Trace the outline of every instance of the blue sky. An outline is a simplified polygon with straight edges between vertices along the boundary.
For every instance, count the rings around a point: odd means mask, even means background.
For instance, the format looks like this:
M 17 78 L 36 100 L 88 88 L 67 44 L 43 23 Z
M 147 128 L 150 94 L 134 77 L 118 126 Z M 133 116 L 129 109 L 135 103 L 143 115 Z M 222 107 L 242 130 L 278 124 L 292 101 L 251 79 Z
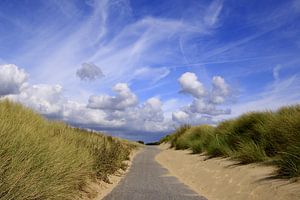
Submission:
M 199 124 L 203 123 L 216 124 L 225 119 L 232 118 L 249 111 L 270 109 L 274 110 L 282 106 L 300 103 L 300 1 L 276 1 L 272 0 L 252 1 L 217 0 L 213 1 L 189 0 L 98 0 L 71 0 L 0 0 L 0 97 L 14 100 L 34 109 L 49 118 L 63 120 L 75 126 L 105 131 L 115 135 L 135 140 L 140 139 L 152 141 L 171 131 L 177 126 L 184 123 Z

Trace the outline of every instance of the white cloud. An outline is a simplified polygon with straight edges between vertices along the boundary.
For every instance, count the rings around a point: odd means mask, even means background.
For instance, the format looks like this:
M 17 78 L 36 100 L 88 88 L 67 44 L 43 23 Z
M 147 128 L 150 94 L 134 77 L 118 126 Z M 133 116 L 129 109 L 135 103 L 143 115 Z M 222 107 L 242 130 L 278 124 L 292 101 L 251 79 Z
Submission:
M 150 108 L 155 111 L 160 111 L 162 108 L 162 103 L 159 98 L 153 97 L 149 99 L 146 101 L 146 106 L 152 107 Z
M 21 90 L 20 94 L 14 95 L 9 95 L 8 97 L 13 100 L 21 103 L 27 106 L 32 108 L 42 114 L 47 115 L 54 115 L 58 116 L 62 108 L 62 106 L 65 100 L 63 96 L 62 95 L 62 87 L 59 85 L 45 85 L 39 84 L 41 85 L 34 85 L 25 87 Z
M 215 123 L 214 117 L 221 115 L 227 115 L 231 113 L 230 109 L 219 108 L 216 106 L 225 102 L 226 98 L 228 98 L 230 94 L 230 87 L 222 77 L 218 76 L 214 76 L 212 79 L 212 91 L 205 90 L 204 86 L 198 79 L 196 74 L 189 72 L 185 72 L 178 80 L 182 88 L 181 91 L 191 95 L 194 97 L 192 103 L 186 106 L 181 107 L 180 111 L 173 112 L 172 117 L 173 121 L 183 123 L 198 123 L 202 122 L 209 123 Z
M 9 95 L 5 97 L 16 102 L 22 103 L 24 105 L 33 109 L 41 114 L 50 118 L 59 120 L 63 120 L 71 124 L 82 126 L 108 127 L 112 127 L 114 128 L 122 126 L 124 123 L 120 121 L 112 119 L 113 120 L 107 120 L 107 115 L 104 111 L 87 108 L 85 104 L 83 104 L 73 101 L 68 100 L 64 95 L 62 87 L 59 85 L 33 85 L 27 87 L 22 90 L 20 94 L 14 95 Z
M 164 117 L 164 113 L 162 109 L 162 103 L 157 97 L 152 97 L 147 100 L 142 104 L 138 105 L 134 107 L 128 107 L 123 110 L 105 110 L 107 116 L 107 120 L 116 119 L 125 123 L 121 126 L 123 130 L 129 130 L 140 131 L 155 132 L 171 130 L 172 121 L 169 120 Z
M 127 84 L 123 83 L 118 83 L 113 87 L 113 91 L 117 93 L 117 95 L 115 96 L 110 96 L 105 94 L 103 95 L 98 96 L 94 95 L 89 98 L 89 102 L 88 105 L 89 108 L 97 109 L 112 110 L 123 110 L 129 107 L 137 106 L 138 102 L 137 96 L 133 93 L 131 91 Z
M 83 127 L 87 127 L 100 129 L 119 130 L 129 130 L 154 132 L 170 130 L 172 122 L 165 119 L 161 100 L 155 97 L 150 98 L 142 104 L 138 105 L 138 100 L 136 96 L 125 83 L 117 83 L 112 90 L 118 94 L 115 96 L 104 95 L 91 97 L 88 105 L 74 101 L 69 100 L 64 94 L 63 86 L 57 85 L 40 84 L 32 85 L 25 82 L 18 94 L 11 94 L 5 95 L 1 98 L 7 98 L 31 108 L 49 118 L 54 119 L 63 120 L 71 124 Z M 12 69 L 18 69 L 18 66 L 13 66 Z M 23 70 L 22 73 L 26 74 Z
M 169 130 L 171 129 L 171 125 L 169 121 L 164 118 L 164 114 L 162 110 L 162 105 L 161 101 L 157 98 L 149 98 L 144 104 L 139 107 L 132 110 L 129 110 L 129 112 L 125 112 L 125 114 L 129 114 L 124 118 L 128 120 L 127 121 L 129 127 L 136 127 L 137 130 L 141 130 L 142 131 L 143 129 L 150 132 L 164 131 Z
M 21 25 L 22 34 L 28 35 L 31 39 L 18 46 L 18 54 L 9 56 L 15 61 L 29 67 L 33 83 L 46 83 L 45 84 L 30 85 L 26 83 L 27 75 L 21 70 L 13 70 L 9 73 L 0 71 L 0 96 L 11 94 L 9 97 L 33 108 L 39 112 L 48 116 L 52 116 L 73 123 L 83 124 L 100 127 L 105 127 L 154 131 L 166 130 L 171 126 L 172 111 L 174 121 L 181 122 L 193 122 L 197 123 L 214 121 L 220 115 L 227 114 L 231 111 L 222 106 L 230 96 L 230 88 L 223 78 L 218 76 L 212 78 L 212 90 L 202 84 L 194 73 L 187 72 L 179 78 L 183 93 L 192 95 L 193 100 L 188 102 L 180 98 L 171 100 L 163 103 L 157 98 L 151 98 L 139 105 L 137 97 L 125 83 L 114 87 L 115 96 L 108 95 L 90 96 L 95 92 L 95 87 L 84 88 L 83 84 L 74 75 L 74 67 L 87 60 L 99 64 L 105 73 L 100 90 L 104 93 L 117 83 L 121 82 L 128 83 L 134 79 L 138 79 L 156 82 L 168 76 L 170 72 L 167 67 L 156 68 L 152 67 L 139 68 L 139 66 L 159 66 L 166 64 L 181 66 L 182 61 L 187 63 L 191 60 L 190 66 L 198 66 L 194 61 L 205 63 L 232 62 L 231 52 L 235 61 L 242 61 L 260 59 L 247 47 L 248 43 L 287 22 L 280 17 L 267 14 L 265 18 L 258 23 L 254 22 L 256 14 L 252 16 L 249 24 L 257 26 L 261 31 L 233 42 L 227 41 L 221 44 L 214 40 L 209 40 L 215 36 L 209 34 L 208 41 L 200 36 L 213 33 L 212 28 L 217 27 L 223 7 L 223 0 L 215 0 L 208 3 L 197 2 L 193 4 L 197 13 L 191 12 L 186 12 L 181 16 L 172 18 L 166 17 L 149 17 L 131 18 L 130 2 L 126 0 L 108 1 L 89 1 L 89 7 L 85 9 L 92 12 L 84 12 L 71 1 L 57 1 L 52 1 L 65 16 L 59 20 L 47 20 L 41 24 L 34 23 L 34 30 L 31 23 L 20 23 L 25 21 L 9 18 L 10 22 L 15 21 L 16 26 Z M 279 67 L 275 66 L 273 75 L 278 84 L 266 89 L 262 95 L 252 101 L 234 106 L 234 112 L 241 112 L 245 110 L 279 106 L 287 103 L 296 102 L 299 97 L 298 76 L 283 81 L 279 75 Z M 85 64 L 76 74 L 83 80 L 93 80 L 102 77 L 103 73 L 98 67 L 91 64 Z M 281 16 L 292 9 L 285 6 L 274 14 Z M 237 58 L 245 55 L 238 52 L 246 49 L 250 50 L 251 58 Z M 88 106 L 75 100 L 80 99 L 85 102 L 90 97 Z M 294 1 L 294 8 L 299 11 L 299 1 Z M 179 51 L 185 55 L 184 59 L 179 55 Z M 70 101 L 65 95 L 72 97 L 74 101 Z M 47 6 L 53 6 L 51 1 Z M 60 19 L 55 15 L 53 19 Z M 82 90 L 85 95 L 80 96 Z M 273 24 L 274 18 L 277 23 Z
M 181 86 L 181 92 L 185 93 L 190 94 L 196 98 L 200 98 L 206 95 L 206 93 L 205 89 L 203 85 L 198 79 L 196 75 L 196 74 L 189 72 L 185 72 L 187 73 L 182 74 L 180 78 L 178 80 Z
M 214 104 L 208 102 L 209 94 L 205 92 L 204 86 L 200 82 L 195 74 L 191 73 L 185 73 L 180 77 L 181 84 L 185 91 L 195 97 L 192 104 L 176 111 L 172 115 L 170 109 L 179 108 L 177 100 L 170 101 L 164 106 L 160 99 L 156 97 L 149 98 L 142 104 L 138 104 L 138 98 L 130 89 L 126 83 L 119 83 L 114 86 L 113 89 L 117 96 L 112 96 L 105 94 L 97 96 L 90 96 L 88 105 L 74 101 L 72 101 L 65 97 L 62 86 L 58 85 L 41 84 L 31 85 L 23 81 L 18 94 L 5 95 L 5 97 L 17 102 L 21 103 L 48 117 L 55 119 L 63 120 L 69 123 L 86 127 L 107 128 L 111 130 L 128 130 L 154 132 L 168 131 L 173 128 L 174 123 L 213 123 L 211 116 L 225 114 L 225 111 L 216 108 Z M 224 88 L 225 81 L 220 77 L 213 77 L 215 91 L 222 95 L 227 95 L 227 86 Z M 16 65 L 10 68 L 16 70 L 17 77 L 20 77 L 19 71 L 24 75 L 25 71 L 20 71 Z M 164 109 L 169 109 L 169 117 Z M 206 114 L 210 116 L 203 116 L 198 114 Z
M 178 124 L 176 125 L 181 124 L 214 124 L 217 122 L 210 116 L 204 116 L 200 115 L 190 112 L 187 110 L 179 110 L 181 111 L 177 111 L 172 114 L 172 120 Z
M 230 109 L 224 109 L 226 110 L 221 109 L 217 109 L 215 104 L 214 104 L 207 102 L 206 102 L 202 99 L 194 99 L 191 105 L 190 106 L 190 111 L 194 113 L 206 114 L 209 115 L 214 116 L 218 115 L 229 114 L 231 113 Z
M 140 66 L 158 66 L 165 63 L 169 64 L 182 62 L 182 60 L 177 51 L 179 38 L 190 38 L 196 34 L 198 35 L 207 34 L 211 32 L 212 27 L 204 23 L 203 19 L 206 14 L 207 7 L 200 4 L 203 3 L 193 3 L 200 8 L 198 15 L 194 17 L 187 16 L 182 18 L 159 17 L 145 16 L 132 21 L 132 10 L 130 6 L 130 2 L 126 0 L 116 1 L 106 1 L 90 1 L 88 9 L 91 12 L 83 12 L 77 7 L 78 3 L 62 3 L 58 1 L 54 1 L 54 5 L 63 15 L 63 20 L 56 26 L 41 25 L 35 29 L 27 31 L 35 35 L 31 40 L 24 44 L 22 54 L 16 58 L 18 63 L 25 63 L 31 68 L 30 72 L 35 83 L 60 84 L 66 89 L 66 94 L 76 100 L 83 100 L 82 96 L 78 95 L 78 89 L 87 90 L 85 87 L 74 74 L 74 67 L 85 61 L 97 63 L 105 74 L 105 77 L 101 79 L 101 92 L 107 92 L 115 84 L 121 82 L 131 83 L 132 80 L 138 78 L 132 73 L 127 73 L 138 71 Z M 146 69 L 138 74 L 148 80 L 155 82 L 167 76 L 170 71 L 165 67 L 160 68 L 146 67 L 151 70 Z M 90 80 L 90 76 L 83 72 L 80 79 Z M 89 95 L 95 92 L 94 89 L 88 88 Z M 51 1 L 48 6 L 53 6 Z M 215 13 L 214 8 L 210 11 Z M 27 27 L 28 23 L 23 25 Z M 157 76 L 151 74 L 158 74 Z
M 219 76 L 214 76 L 212 80 L 213 88 L 211 96 L 211 99 L 212 103 L 216 104 L 220 104 L 223 103 L 230 93 L 230 89 L 229 86 L 223 78 Z
M 213 104 L 210 104 L 206 102 L 202 99 L 194 99 L 191 105 L 190 106 L 190 111 L 193 113 L 210 114 L 212 114 L 213 111 L 214 113 L 215 107 Z
M 182 123 L 188 122 L 189 118 L 190 118 L 189 114 L 183 111 L 175 111 L 177 112 L 173 112 L 172 117 L 173 120 L 180 123 L 184 122 Z
M 0 96 L 2 96 L 12 94 L 17 94 L 20 92 L 21 88 L 25 86 L 28 76 L 23 69 L 19 69 L 16 65 L 10 64 L 3 64 L 5 65 L 0 65 Z
M 22 83 L 22 87 L 18 88 L 19 90 L 17 94 L 13 94 L 11 91 L 10 94 L 5 93 L 3 97 L 22 104 L 33 109 L 41 114 L 53 119 L 63 120 L 69 123 L 87 126 L 111 127 L 115 128 L 124 125 L 124 122 L 112 119 L 113 120 L 107 120 L 107 115 L 104 111 L 100 110 L 93 109 L 87 108 L 85 104 L 79 103 L 75 101 L 71 101 L 66 98 L 64 94 L 62 86 L 58 85 L 39 84 L 35 85 L 31 85 L 23 81 L 27 75 L 23 70 L 19 70 L 17 66 L 13 65 L 5 65 L 5 67 L 0 67 L 5 70 L 1 71 L 0 72 L 2 80 L 16 80 L 13 82 Z M 125 91 L 122 89 L 122 85 L 120 85 L 115 89 Z M 17 77 L 12 77 L 12 72 Z
M 162 105 L 161 100 L 155 97 L 151 97 L 153 98 L 148 99 L 145 103 L 140 110 L 140 114 L 142 115 L 141 119 L 142 119 L 145 121 L 162 122 L 164 121 L 164 117 L 162 109 Z
M 107 115 L 103 110 L 87 108 L 85 104 L 83 104 L 76 102 L 72 101 L 68 101 L 63 104 L 63 107 L 61 115 L 63 120 L 72 124 L 81 125 L 81 126 L 90 127 L 115 128 L 121 127 L 125 124 L 122 120 L 114 119 L 107 120 Z
M 77 70 L 76 74 L 81 80 L 86 81 L 92 81 L 100 78 L 104 76 L 103 72 L 102 71 L 99 67 L 92 63 L 83 63 L 81 67 Z

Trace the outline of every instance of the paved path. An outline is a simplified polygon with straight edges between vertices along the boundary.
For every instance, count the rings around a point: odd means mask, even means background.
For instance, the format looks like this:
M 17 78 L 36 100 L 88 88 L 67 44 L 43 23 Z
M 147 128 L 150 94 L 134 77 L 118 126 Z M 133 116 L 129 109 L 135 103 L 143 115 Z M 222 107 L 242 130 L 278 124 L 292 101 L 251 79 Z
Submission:
M 147 146 L 134 158 L 133 163 L 127 175 L 121 181 L 113 190 L 113 191 L 104 198 L 104 200 L 206 200 L 206 198 L 198 196 L 197 194 L 182 183 L 178 181 L 178 179 L 172 176 L 168 176 L 168 170 L 162 167 L 159 163 L 155 161 L 155 157 L 160 151 L 157 147 L 153 146 Z

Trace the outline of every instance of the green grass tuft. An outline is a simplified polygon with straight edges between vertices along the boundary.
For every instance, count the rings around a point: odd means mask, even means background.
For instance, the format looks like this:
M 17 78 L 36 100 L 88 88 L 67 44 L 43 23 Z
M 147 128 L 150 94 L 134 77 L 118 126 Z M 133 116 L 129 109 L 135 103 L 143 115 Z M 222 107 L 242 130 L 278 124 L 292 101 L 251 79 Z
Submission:
M 284 107 L 275 112 L 255 112 L 247 113 L 235 119 L 227 120 L 214 127 L 206 125 L 194 126 L 184 126 L 177 129 L 176 132 L 162 139 L 165 142 L 169 141 L 172 147 L 179 149 L 191 149 L 193 153 L 200 153 L 205 152 L 210 157 L 231 157 L 238 160 L 242 163 L 248 163 L 270 161 L 278 166 L 278 175 L 284 177 L 296 177 L 300 176 L 300 104 L 294 106 Z
M 63 123 L 49 121 L 45 119 L 31 110 L 20 105 L 6 101 L 0 101 L 0 200 L 6 200 L 10 199 L 19 200 L 27 199 L 32 200 L 46 199 L 57 200 L 69 200 L 78 199 L 81 193 L 86 190 L 88 181 L 98 179 L 108 181 L 108 176 L 124 166 L 123 161 L 127 159 L 130 152 L 134 145 L 106 136 L 78 129 L 72 128 Z
M 233 156 L 236 159 L 240 160 L 242 164 L 243 163 L 245 164 L 249 163 L 266 161 L 267 159 L 267 157 L 265 151 L 261 146 L 257 144 L 253 141 L 248 141 L 250 142 L 242 142 L 239 147 L 238 149 Z

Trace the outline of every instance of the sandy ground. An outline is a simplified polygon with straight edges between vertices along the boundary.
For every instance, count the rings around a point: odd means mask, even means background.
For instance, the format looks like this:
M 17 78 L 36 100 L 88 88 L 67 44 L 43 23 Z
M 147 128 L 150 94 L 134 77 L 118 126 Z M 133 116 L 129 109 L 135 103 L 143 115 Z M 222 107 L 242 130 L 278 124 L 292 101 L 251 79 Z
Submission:
M 115 174 L 110 176 L 109 179 L 110 183 L 106 183 L 102 181 L 90 183 L 89 186 L 89 190 L 92 191 L 96 191 L 96 194 L 93 192 L 90 193 L 90 196 L 84 195 L 87 196 L 81 199 L 84 200 L 92 200 L 90 199 L 96 200 L 100 200 L 102 199 L 114 189 L 130 169 L 132 162 L 133 158 L 141 151 L 142 147 L 141 147 L 137 150 L 135 150 L 131 153 L 129 161 L 126 161 L 128 165 L 127 169 L 125 171 L 121 170 L 120 170 Z
M 270 166 L 263 166 L 258 164 L 240 165 L 228 159 L 220 158 L 206 159 L 206 157 L 202 155 L 193 155 L 188 151 L 176 151 L 172 149 L 168 149 L 168 145 L 164 144 L 159 147 L 163 151 L 156 156 L 156 160 L 170 171 L 171 174 L 175 176 L 181 181 L 190 187 L 198 193 L 206 197 L 210 200 L 257 200 L 300 200 L 300 182 L 292 182 L 288 180 L 282 180 L 270 178 L 274 172 L 275 168 Z

